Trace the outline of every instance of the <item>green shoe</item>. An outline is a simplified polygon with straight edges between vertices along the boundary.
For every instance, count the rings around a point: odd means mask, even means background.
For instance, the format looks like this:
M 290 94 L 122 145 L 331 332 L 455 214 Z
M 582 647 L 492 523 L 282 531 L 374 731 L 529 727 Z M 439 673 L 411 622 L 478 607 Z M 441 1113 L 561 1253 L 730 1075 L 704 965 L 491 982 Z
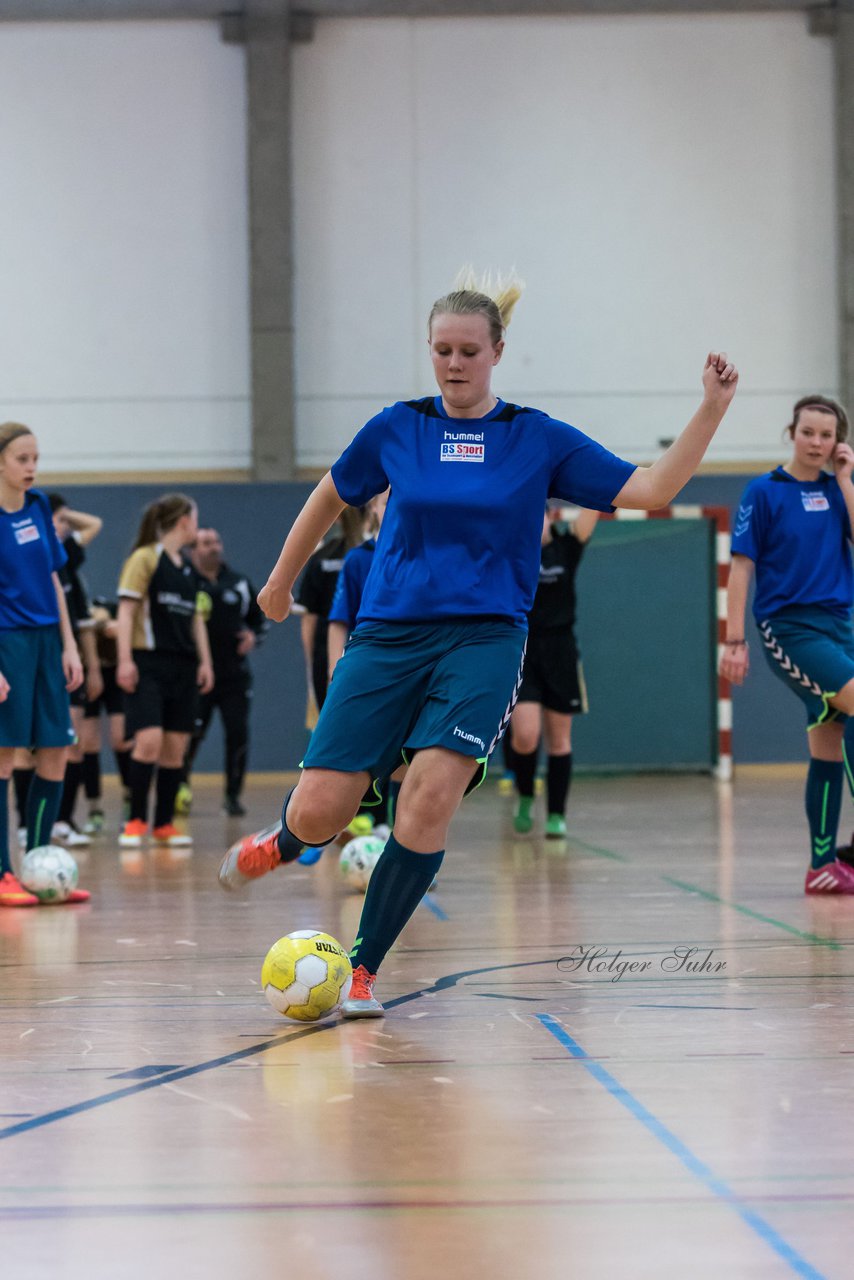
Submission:
M 545 825 L 545 836 L 548 838 L 565 838 L 567 834 L 567 828 L 565 818 L 560 814 L 548 814 Z
M 524 834 L 529 833 L 533 826 L 533 819 L 531 813 L 533 802 L 533 797 L 519 797 L 515 815 L 513 820 L 514 828 L 517 833 Z
M 185 783 L 181 783 L 178 788 L 175 803 L 175 813 L 182 815 L 188 815 L 191 810 L 193 797 L 191 788 Z

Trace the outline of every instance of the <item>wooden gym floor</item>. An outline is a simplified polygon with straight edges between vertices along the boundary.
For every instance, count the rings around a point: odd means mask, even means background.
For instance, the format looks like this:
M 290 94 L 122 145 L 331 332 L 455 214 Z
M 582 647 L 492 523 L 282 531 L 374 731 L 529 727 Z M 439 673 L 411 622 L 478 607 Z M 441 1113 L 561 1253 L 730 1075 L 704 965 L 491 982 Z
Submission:
M 331 854 L 315 868 L 285 868 L 238 897 L 219 890 L 215 871 L 227 840 L 276 816 L 279 787 L 250 785 L 248 819 L 237 824 L 217 814 L 218 790 L 198 787 L 192 857 L 157 850 L 125 855 L 105 836 L 79 862 L 91 905 L 0 912 L 0 1267 L 9 1280 L 123 1280 L 306 1275 L 315 1280 L 493 1280 L 704 1280 L 850 1277 L 854 1196 L 852 961 L 854 899 L 805 899 L 801 783 L 797 779 L 743 777 L 731 788 L 701 777 L 582 779 L 575 786 L 566 843 L 513 834 L 511 801 L 488 784 L 461 809 L 437 890 L 419 909 L 379 977 L 386 1020 L 302 1027 L 275 1016 L 258 987 L 261 958 L 274 939 L 293 929 L 319 925 L 350 945 L 362 900 L 344 891 Z

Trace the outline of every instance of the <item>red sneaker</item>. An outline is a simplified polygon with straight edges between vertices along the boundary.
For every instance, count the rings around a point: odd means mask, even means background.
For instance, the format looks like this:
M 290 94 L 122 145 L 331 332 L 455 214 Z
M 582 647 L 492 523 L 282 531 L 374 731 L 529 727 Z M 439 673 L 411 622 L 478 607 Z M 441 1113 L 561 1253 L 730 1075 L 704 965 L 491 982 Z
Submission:
M 806 873 L 805 886 L 805 894 L 839 894 L 854 895 L 854 871 L 838 859 L 827 863 L 817 868 L 810 867 Z
M 156 844 L 171 847 L 185 847 L 192 846 L 193 841 L 191 836 L 183 832 L 170 823 L 153 829 L 153 839 Z
M 384 1009 L 382 1005 L 373 995 L 373 987 L 376 980 L 376 974 L 370 974 L 363 965 L 359 965 L 353 972 L 352 983 L 348 997 L 342 1004 L 342 1016 L 346 1019 L 384 1016 Z
M 29 907 L 38 905 L 39 899 L 24 888 L 11 872 L 6 872 L 0 879 L 0 907 Z
M 138 819 L 134 819 L 126 822 L 118 838 L 119 847 L 131 848 L 140 847 L 144 839 L 148 834 L 148 823 Z
M 51 907 L 77 903 L 81 903 L 89 901 L 91 897 L 90 892 L 84 889 L 78 888 L 74 888 L 65 899 L 54 899 L 48 902 L 44 902 L 42 905 Z
M 243 838 L 231 847 L 223 860 L 219 870 L 219 881 L 221 886 L 229 891 L 243 888 L 248 881 L 258 878 L 275 869 L 281 862 L 281 855 L 278 845 L 278 837 L 282 829 L 282 823 L 278 822 L 272 826 L 252 835 Z

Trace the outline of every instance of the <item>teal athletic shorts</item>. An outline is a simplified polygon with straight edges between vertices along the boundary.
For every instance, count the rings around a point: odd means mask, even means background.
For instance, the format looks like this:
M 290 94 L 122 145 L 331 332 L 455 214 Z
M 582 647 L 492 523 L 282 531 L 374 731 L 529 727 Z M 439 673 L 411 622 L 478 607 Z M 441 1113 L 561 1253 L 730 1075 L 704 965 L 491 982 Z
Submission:
M 803 702 L 807 711 L 808 729 L 833 721 L 844 723 L 848 716 L 829 705 L 829 700 L 854 677 L 854 633 L 850 617 L 843 617 L 817 606 L 792 606 L 757 624 L 762 638 L 766 658 L 772 670 Z
M 418 750 L 440 746 L 473 758 L 480 764 L 469 790 L 483 782 L 488 758 L 507 726 L 518 693 L 527 629 L 502 618 L 468 618 L 421 623 L 363 622 L 356 627 L 337 666 L 302 766 L 350 772 L 368 771 L 374 780 L 386 777 Z
M 62 647 L 58 625 L 14 630 L 0 630 L 0 670 L 10 684 L 10 695 L 0 705 L 0 747 L 41 748 L 70 746 L 75 738 L 69 714 L 69 699 L 62 667 Z

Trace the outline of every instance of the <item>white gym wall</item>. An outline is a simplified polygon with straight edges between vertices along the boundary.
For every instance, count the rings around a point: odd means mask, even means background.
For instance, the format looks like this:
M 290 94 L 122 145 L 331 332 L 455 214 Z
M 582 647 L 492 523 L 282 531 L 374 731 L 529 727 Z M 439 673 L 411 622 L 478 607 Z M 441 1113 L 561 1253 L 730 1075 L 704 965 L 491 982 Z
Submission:
M 451 282 L 460 263 L 517 267 L 529 285 L 510 328 L 508 349 L 494 386 L 508 398 L 537 405 L 580 426 L 633 460 L 655 456 L 657 441 L 683 426 L 697 402 L 702 359 L 711 344 L 732 351 L 744 371 L 742 387 L 710 456 L 737 460 L 778 456 L 788 408 L 807 389 L 835 390 L 838 373 L 832 43 L 808 36 L 805 15 L 320 21 L 314 42 L 295 50 L 298 450 L 302 465 L 325 465 L 377 405 L 431 390 L 424 324 L 429 305 Z
M 792 400 L 807 389 L 835 390 L 838 377 L 832 43 L 809 35 L 803 14 L 714 16 L 320 20 L 312 43 L 294 46 L 295 314 L 299 465 L 326 467 L 368 415 L 387 401 L 432 390 L 424 333 L 426 311 L 463 263 L 516 267 L 527 283 L 495 385 L 501 394 L 568 418 L 632 459 L 647 458 L 685 422 L 698 398 L 701 359 L 710 345 L 726 345 L 744 370 L 742 389 L 711 456 L 738 461 L 780 456 L 780 431 Z M 46 469 L 74 471 L 244 467 L 250 458 L 244 51 L 221 43 L 215 23 L 2 24 L 0 65 L 6 108 L 0 117 L 0 257 L 5 305 L 0 310 L 0 417 L 30 422 L 40 435 Z
M 244 62 L 242 50 L 221 43 L 215 23 L 81 23 L 0 25 L 0 76 L 5 107 L 0 115 L 0 255 L 3 305 L 0 309 L 0 418 L 31 423 L 39 437 L 44 469 L 76 471 L 245 467 L 250 453 L 248 277 Z

